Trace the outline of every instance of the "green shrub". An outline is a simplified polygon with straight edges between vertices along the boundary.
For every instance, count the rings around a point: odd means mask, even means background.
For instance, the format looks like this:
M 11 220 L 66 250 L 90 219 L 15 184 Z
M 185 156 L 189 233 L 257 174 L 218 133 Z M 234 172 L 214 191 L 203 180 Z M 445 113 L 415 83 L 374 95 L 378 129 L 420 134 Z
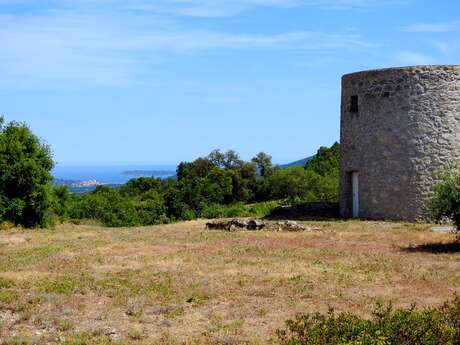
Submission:
M 5 289 L 12 288 L 16 286 L 16 282 L 10 279 L 4 278 L 0 276 L 0 290 Z
M 91 277 L 74 275 L 70 275 L 66 274 L 66 275 L 46 279 L 42 282 L 41 287 L 42 291 L 49 293 L 67 294 L 67 295 L 75 293 L 77 291 L 83 291 L 93 285 L 93 280 Z
M 332 202 L 337 200 L 338 194 L 338 176 L 323 176 L 313 171 L 305 169 L 301 167 L 293 167 L 285 169 L 276 170 L 261 182 L 258 193 L 259 199 L 266 200 L 276 200 L 287 199 L 292 202 L 305 201 L 310 202 L 317 201 Z
M 250 216 L 259 217 L 263 218 L 264 217 L 268 216 L 276 207 L 280 206 L 280 202 L 278 201 L 269 201 L 265 202 L 261 202 L 253 204 L 247 205 L 247 209 Z
M 225 218 L 226 212 L 226 206 L 219 204 L 214 204 L 216 203 L 208 205 L 207 205 L 202 209 L 201 214 L 200 214 L 202 218 L 212 219 L 213 218 Z
M 450 218 L 454 223 L 458 231 L 460 231 L 460 165 L 458 164 L 441 172 L 440 177 L 440 182 L 435 187 L 435 192 L 433 197 L 429 203 L 428 208 L 432 217 L 437 220 L 440 220 L 444 218 Z
M 124 185 L 120 188 L 120 193 L 124 196 L 140 196 L 150 191 L 155 191 L 159 192 L 162 183 L 161 180 L 162 179 L 150 177 L 142 177 L 130 180 Z
M 380 345 L 449 344 L 460 344 L 460 298 L 456 297 L 453 301 L 445 303 L 442 307 L 418 310 L 414 306 L 408 309 L 395 309 L 391 306 L 385 307 L 378 305 L 370 319 L 365 319 L 350 313 L 335 313 L 331 310 L 327 315 L 317 314 L 308 314 L 298 315 L 295 319 L 286 321 L 286 329 L 278 331 L 279 342 L 283 345 L 311 345 L 356 344 Z
M 17 300 L 19 298 L 19 294 L 17 292 L 8 290 L 0 290 L 0 303 L 10 304 Z
M 166 215 L 166 208 L 163 197 L 160 193 L 153 189 L 141 195 L 140 200 L 136 200 L 135 203 L 136 215 L 138 219 L 139 225 L 150 225 L 162 223 L 167 223 L 168 219 Z
M 57 186 L 53 186 L 51 195 L 52 205 L 52 210 L 56 216 L 62 219 L 66 219 L 69 215 L 70 209 L 73 199 L 73 195 L 69 191 L 67 186 L 63 185 L 59 185 Z
M 203 210 L 201 212 L 201 217 L 210 219 L 215 218 L 241 217 L 245 215 L 246 211 L 244 203 L 235 203 L 237 204 L 227 205 L 213 204 L 204 206 Z
M 201 212 L 200 216 L 207 219 L 220 218 L 245 217 L 264 217 L 268 215 L 275 208 L 279 206 L 279 202 L 275 201 L 268 202 L 264 202 L 252 204 L 247 205 L 241 202 L 230 205 L 224 205 L 216 204 L 206 205 Z
M 70 213 L 73 218 L 80 219 L 92 219 L 101 221 L 105 225 L 111 227 L 134 226 L 139 224 L 139 220 L 137 216 L 135 205 L 131 199 L 122 197 L 118 190 L 101 186 L 98 186 L 96 190 L 79 198 L 72 206 Z
M 306 163 L 305 168 L 306 170 L 310 170 L 315 172 L 322 176 L 331 175 L 338 175 L 340 167 L 340 144 L 336 142 L 330 148 L 324 147 L 320 147 L 314 157 Z

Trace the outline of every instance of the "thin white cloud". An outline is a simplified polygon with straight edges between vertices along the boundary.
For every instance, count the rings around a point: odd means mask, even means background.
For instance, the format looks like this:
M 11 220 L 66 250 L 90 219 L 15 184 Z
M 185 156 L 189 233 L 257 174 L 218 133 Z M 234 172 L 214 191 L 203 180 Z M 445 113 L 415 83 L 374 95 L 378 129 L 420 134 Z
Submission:
M 197 17 L 208 17 L 213 18 L 234 16 L 242 12 L 249 11 L 258 8 L 279 8 L 312 7 L 328 10 L 334 10 L 373 9 L 405 3 L 411 0 L 388 0 L 384 1 L 378 0 L 157 0 L 153 1 L 145 0 L 133 0 L 129 1 L 117 0 L 43 0 L 38 7 L 36 0 L 0 0 L 0 6 L 17 5 L 28 5 L 35 9 L 39 8 L 43 9 L 68 8 L 91 9 L 118 9 L 142 11 L 148 11 L 153 13 Z
M 355 33 L 340 34 L 312 31 L 282 32 L 277 34 L 228 33 L 223 31 L 194 29 L 156 15 L 148 15 L 130 12 L 121 14 L 79 11 L 55 10 L 25 15 L 0 15 L 0 41 L 2 45 L 0 52 L 0 72 L 4 79 L 37 80 L 47 80 L 81 81 L 102 84 L 121 84 L 135 81 L 147 70 L 149 74 L 166 55 L 198 54 L 226 50 L 307 50 L 313 52 L 357 50 L 370 49 L 375 47 Z
M 406 32 L 423 33 L 436 33 L 455 32 L 460 31 L 460 21 L 449 21 L 451 22 L 431 23 L 424 23 L 411 25 L 403 28 L 402 30 Z
M 154 2 L 138 1 L 134 3 L 127 4 L 126 7 L 134 10 L 149 11 L 156 13 L 167 13 L 185 16 L 200 17 L 225 17 L 232 16 L 257 7 L 291 7 L 298 6 L 302 3 L 298 0 L 225 0 L 227 1 L 219 0 L 159 0 Z
M 186 16 L 199 17 L 226 17 L 235 15 L 239 13 L 261 7 L 291 8 L 296 7 L 314 7 L 329 10 L 369 9 L 403 3 L 406 0 L 387 0 L 384 2 L 376 0 L 158 0 L 153 3 L 140 0 L 132 4 L 127 5 L 127 8 L 174 14 Z

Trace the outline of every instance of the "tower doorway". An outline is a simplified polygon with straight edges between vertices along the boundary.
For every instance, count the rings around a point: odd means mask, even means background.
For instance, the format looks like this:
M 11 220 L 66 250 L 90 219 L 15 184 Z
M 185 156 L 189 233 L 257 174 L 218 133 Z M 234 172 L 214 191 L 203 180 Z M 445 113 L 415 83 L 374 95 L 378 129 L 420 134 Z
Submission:
M 351 177 L 352 191 L 352 214 L 353 218 L 359 218 L 359 173 L 355 171 L 356 172 L 352 172 Z

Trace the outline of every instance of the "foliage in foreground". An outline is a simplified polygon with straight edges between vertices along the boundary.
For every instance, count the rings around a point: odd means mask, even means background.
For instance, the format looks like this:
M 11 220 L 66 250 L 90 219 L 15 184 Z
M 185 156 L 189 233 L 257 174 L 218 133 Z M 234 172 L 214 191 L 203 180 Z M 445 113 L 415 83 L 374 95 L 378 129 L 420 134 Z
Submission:
M 51 217 L 52 194 L 50 184 L 52 177 L 50 173 L 53 165 L 50 148 L 39 140 L 24 123 L 12 122 L 4 124 L 3 117 L 0 116 L 0 223 L 7 221 L 28 227 L 45 226 L 49 224 Z
M 378 305 L 370 319 L 365 319 L 350 313 L 336 313 L 331 311 L 326 315 L 318 314 L 306 314 L 298 315 L 295 319 L 287 321 L 285 329 L 277 332 L 281 345 L 316 345 L 351 344 L 381 345 L 454 344 L 460 344 L 460 297 L 456 297 L 453 301 L 449 302 L 438 308 L 428 308 L 421 310 L 412 307 L 408 309 L 395 309 L 391 306 L 385 307 Z
M 440 220 L 444 218 L 448 218 L 452 220 L 459 232 L 460 230 L 460 164 L 458 164 L 441 172 L 440 177 L 440 182 L 435 187 L 435 193 L 429 205 L 429 209 L 432 217 L 437 220 Z

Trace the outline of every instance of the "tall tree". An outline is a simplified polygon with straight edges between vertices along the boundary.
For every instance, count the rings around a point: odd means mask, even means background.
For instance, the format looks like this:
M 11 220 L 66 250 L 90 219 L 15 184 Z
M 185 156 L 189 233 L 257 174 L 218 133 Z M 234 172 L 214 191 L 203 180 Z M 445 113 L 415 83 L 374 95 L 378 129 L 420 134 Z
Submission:
M 54 165 L 50 148 L 39 139 L 24 123 L 12 122 L 5 124 L 3 117 L 0 117 L 0 220 L 8 220 L 27 227 L 42 226 L 46 225 L 51 205 L 50 190 L 49 185 L 52 179 L 50 172 Z
M 212 162 L 216 166 L 227 170 L 232 169 L 239 169 L 245 163 L 240 158 L 238 154 L 233 150 L 229 150 L 224 153 L 217 149 L 212 151 L 208 156 L 207 159 Z
M 263 152 L 259 152 L 256 156 L 253 157 L 251 161 L 256 164 L 261 176 L 264 177 L 268 176 L 273 170 L 272 157 L 269 155 Z

